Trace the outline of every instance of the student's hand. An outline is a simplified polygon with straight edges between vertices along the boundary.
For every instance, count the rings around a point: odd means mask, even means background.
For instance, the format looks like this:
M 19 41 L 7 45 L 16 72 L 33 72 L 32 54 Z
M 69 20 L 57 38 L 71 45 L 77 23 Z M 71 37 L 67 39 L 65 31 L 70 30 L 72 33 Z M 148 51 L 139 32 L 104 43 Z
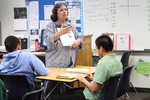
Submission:
M 86 73 L 86 76 L 91 80 L 93 80 L 93 74 L 89 73 Z
M 76 75 L 78 76 L 73 77 L 79 80 L 80 82 L 84 83 L 84 82 L 86 79 L 82 76 L 80 75 Z
M 77 39 L 79 40 L 75 40 L 71 46 L 71 48 L 75 48 L 79 46 L 81 44 L 81 40 Z

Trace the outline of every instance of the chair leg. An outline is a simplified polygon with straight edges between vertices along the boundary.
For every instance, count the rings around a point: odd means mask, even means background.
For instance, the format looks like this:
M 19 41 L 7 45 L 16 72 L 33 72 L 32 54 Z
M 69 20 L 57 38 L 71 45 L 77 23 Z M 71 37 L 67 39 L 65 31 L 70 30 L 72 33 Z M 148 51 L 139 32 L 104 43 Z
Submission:
M 126 93 L 120 97 L 122 98 L 120 99 L 125 100 L 130 100 L 130 98 L 128 94 L 129 93 Z
M 63 83 L 64 85 L 71 89 L 73 89 L 73 87 L 68 85 L 69 84 Z
M 130 99 L 130 98 L 127 92 L 125 95 L 126 100 L 131 100 Z M 127 98 L 128 98 L 129 99 L 127 99 Z
M 137 91 L 131 82 L 130 83 L 130 84 L 135 92 L 135 93 L 139 93 Z

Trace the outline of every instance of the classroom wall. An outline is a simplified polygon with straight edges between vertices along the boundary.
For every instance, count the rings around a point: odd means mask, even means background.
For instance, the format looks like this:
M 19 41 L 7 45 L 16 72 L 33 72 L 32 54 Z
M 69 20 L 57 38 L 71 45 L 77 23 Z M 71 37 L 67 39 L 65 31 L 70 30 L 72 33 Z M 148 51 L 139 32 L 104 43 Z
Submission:
M 148 76 L 150 75 L 146 76 L 142 74 L 138 74 L 135 69 L 135 67 L 132 71 L 131 76 L 131 81 L 134 85 L 136 87 L 146 88 L 150 88 L 150 76 Z M 140 60 L 138 59 L 141 59 L 146 62 L 150 62 L 150 54 L 149 53 L 145 53 L 141 54 L 142 53 L 138 54 L 133 54 L 135 53 L 131 54 L 131 56 L 129 64 L 132 65 L 136 65 L 134 64 Z
M 0 0 L 0 17 L 1 27 L 2 41 L 2 45 L 4 40 L 8 35 L 23 35 L 24 37 L 28 37 L 28 33 L 27 29 L 26 31 L 14 31 L 13 27 L 14 29 L 14 7 L 26 7 L 25 2 L 25 0 L 12 0 L 14 1 L 10 0 Z
M 132 84 L 135 86 L 133 87 L 140 88 L 149 88 L 150 90 L 150 83 L 149 85 L 150 81 L 150 76 L 148 76 L 148 77 L 142 74 L 138 74 L 136 71 L 135 66 L 132 70 L 130 79 Z M 131 65 L 135 65 L 139 60 L 140 59 L 146 62 L 150 62 L 150 54 L 148 53 L 143 53 L 139 52 L 141 53 L 137 52 L 138 53 L 132 52 L 130 56 L 129 63 L 129 67 Z M 116 51 L 117 58 L 120 59 L 121 59 L 122 53 L 124 52 L 120 53 L 117 53 Z

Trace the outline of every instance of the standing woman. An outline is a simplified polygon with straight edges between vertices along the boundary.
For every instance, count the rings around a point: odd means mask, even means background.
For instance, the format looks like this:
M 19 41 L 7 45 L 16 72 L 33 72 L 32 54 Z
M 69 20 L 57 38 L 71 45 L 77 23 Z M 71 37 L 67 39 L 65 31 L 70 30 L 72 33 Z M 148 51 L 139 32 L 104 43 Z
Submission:
M 74 67 L 76 63 L 79 48 L 82 48 L 83 40 L 82 36 L 77 33 L 76 27 L 68 22 L 67 23 L 68 17 L 68 9 L 66 4 L 64 3 L 57 3 L 52 10 L 52 13 L 51 18 L 52 22 L 47 25 L 44 35 L 44 39 L 47 45 L 47 49 L 45 58 L 46 62 L 46 67 L 64 68 L 69 67 Z M 71 46 L 63 46 L 62 42 L 60 38 L 60 36 L 61 36 L 70 32 L 72 31 L 74 36 L 75 40 L 72 44 Z M 49 83 L 46 90 L 47 92 L 51 90 L 57 83 L 58 82 L 53 81 L 49 81 Z M 61 88 L 57 86 L 57 89 L 50 95 L 56 94 L 63 91 L 59 91 L 60 89 Z M 67 89 L 69 89 L 63 85 L 64 87 L 62 88 Z M 73 84 L 68 84 L 69 86 L 73 86 Z M 61 28 L 60 29 L 58 32 L 57 28 Z M 47 94 L 46 92 L 45 94 Z
M 76 27 L 68 22 L 67 23 L 68 17 L 68 9 L 66 4 L 64 3 L 57 3 L 52 10 L 52 13 L 51 18 L 52 22 L 47 25 L 44 35 L 44 39 L 47 45 L 46 58 L 46 67 L 56 67 L 60 68 L 73 67 L 76 63 L 79 48 L 81 48 L 83 43 L 83 39 L 81 35 L 79 35 L 76 29 Z M 72 31 L 73 32 L 75 39 L 71 46 L 63 46 L 61 41 L 60 36 L 61 36 L 70 32 Z M 58 32 L 57 28 L 61 28 L 60 29 Z

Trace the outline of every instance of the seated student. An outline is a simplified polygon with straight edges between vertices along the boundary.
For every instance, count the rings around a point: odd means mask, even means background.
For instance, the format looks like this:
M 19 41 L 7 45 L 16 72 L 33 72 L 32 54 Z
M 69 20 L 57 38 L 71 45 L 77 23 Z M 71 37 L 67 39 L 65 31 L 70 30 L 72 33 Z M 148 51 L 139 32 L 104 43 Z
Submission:
M 101 93 L 101 91 L 103 87 L 103 85 L 109 77 L 115 74 L 122 73 L 122 65 L 120 61 L 120 60 L 117 59 L 115 54 L 112 51 L 113 47 L 113 43 L 110 37 L 106 35 L 102 35 L 98 37 L 95 42 L 96 44 L 96 49 L 99 56 L 101 58 L 98 63 L 95 71 L 94 76 L 90 73 L 87 74 L 87 76 L 91 81 L 92 82 L 87 81 L 83 76 L 76 76 L 75 78 L 79 80 L 81 82 L 85 84 L 85 89 L 79 89 L 81 88 L 73 89 L 72 89 L 65 93 L 53 95 L 52 100 L 86 100 L 84 99 L 93 100 L 99 100 Z
M 22 74 L 26 75 L 27 78 L 31 87 L 31 89 L 34 89 L 35 76 L 36 74 L 39 75 L 48 75 L 49 73 L 48 69 L 45 66 L 42 61 L 30 52 L 23 52 L 19 49 L 21 49 L 21 47 L 19 39 L 14 36 L 8 36 L 5 40 L 4 42 L 6 51 L 9 53 L 4 55 L 3 56 L 3 60 L 0 65 L 0 73 L 9 74 Z
M 2 80 L 0 78 L 0 100 L 8 100 L 8 96 L 6 88 Z

